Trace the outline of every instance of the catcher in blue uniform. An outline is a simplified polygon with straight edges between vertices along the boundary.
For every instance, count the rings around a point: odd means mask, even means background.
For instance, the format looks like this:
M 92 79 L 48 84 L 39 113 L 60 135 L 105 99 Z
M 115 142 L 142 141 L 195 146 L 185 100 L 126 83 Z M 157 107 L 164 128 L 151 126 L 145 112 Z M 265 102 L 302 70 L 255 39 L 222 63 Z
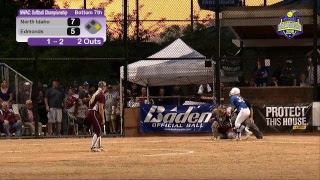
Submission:
M 216 116 L 209 121 L 212 122 L 212 131 L 213 135 L 212 139 L 214 140 L 221 139 L 235 139 L 236 135 L 233 130 L 231 123 L 231 118 L 229 114 L 227 113 L 226 108 L 226 107 L 222 105 L 217 108 L 214 109 L 213 112 Z

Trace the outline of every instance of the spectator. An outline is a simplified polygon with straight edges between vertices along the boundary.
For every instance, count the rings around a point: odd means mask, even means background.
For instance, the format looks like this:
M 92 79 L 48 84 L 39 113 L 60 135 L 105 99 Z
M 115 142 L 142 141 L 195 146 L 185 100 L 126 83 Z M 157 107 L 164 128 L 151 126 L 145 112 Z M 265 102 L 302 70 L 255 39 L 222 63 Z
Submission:
M 141 92 L 138 98 L 139 103 L 142 104 L 147 104 L 147 94 L 146 87 L 142 87 L 141 90 Z
M 182 94 L 180 86 L 175 85 L 173 88 L 173 90 L 171 94 L 171 96 L 178 96 L 177 98 L 173 98 L 171 101 L 172 105 L 179 105 L 181 104 L 181 100 L 180 96 L 184 95 Z
M 137 85 L 138 84 L 132 83 L 131 86 L 131 91 L 130 89 L 131 94 L 134 94 L 135 96 L 139 96 L 139 91 Z
M 2 102 L 2 108 L 0 111 L 0 127 L 2 127 L 7 138 L 11 137 L 10 136 L 10 128 L 16 129 L 15 130 L 15 136 L 20 138 L 22 126 L 22 122 L 19 118 L 19 117 L 15 115 L 12 109 L 9 109 L 9 104 L 7 101 L 3 101 L 5 102 Z
M 305 73 L 307 76 L 308 81 L 311 82 L 309 81 L 311 77 L 310 76 L 310 72 L 313 67 L 312 60 L 312 58 L 311 57 L 307 57 L 306 62 L 306 69 Z
M 128 88 L 127 91 L 127 99 L 125 99 L 124 88 L 124 87 L 121 88 L 122 98 L 122 102 L 124 103 L 128 103 L 130 100 L 130 98 L 132 94 L 130 90 Z
M 42 82 L 39 81 L 38 83 L 38 87 L 39 91 L 43 91 L 43 86 Z
M 201 98 L 202 96 L 200 94 L 196 93 L 195 94 L 193 98 L 191 98 L 183 103 L 183 105 L 193 105 L 208 104 Z
M 257 86 L 255 82 L 255 79 L 253 78 L 251 78 L 249 82 L 249 87 L 256 87 Z
M 80 130 L 83 134 L 87 134 L 86 127 L 84 126 L 85 122 L 85 120 L 87 117 L 88 107 L 84 104 L 83 103 L 82 99 L 78 99 L 75 103 L 67 112 L 68 112 L 68 116 L 72 119 L 73 119 L 75 124 L 78 124 L 78 131 Z
M 29 132 L 28 135 L 34 135 L 35 133 L 35 118 L 33 114 L 33 105 L 31 100 L 27 100 L 26 103 L 26 107 L 22 107 L 20 110 L 20 113 L 21 119 L 24 125 L 25 126 L 29 128 Z M 42 132 L 42 123 L 40 122 L 38 122 L 38 130 L 39 136 Z
M 24 94 L 24 98 L 23 99 L 25 103 L 26 101 L 27 100 L 31 98 L 30 94 L 31 95 L 29 90 L 26 90 Z
M 139 107 L 139 101 L 137 101 L 137 96 L 134 94 L 130 94 L 130 100 L 129 100 L 127 105 L 129 106 L 127 107 Z
M 120 134 L 121 128 L 121 108 L 120 101 L 118 101 L 117 104 L 115 111 L 116 113 L 116 119 L 115 117 L 116 127 L 117 133 Z
M 89 98 L 88 100 L 89 100 L 87 104 L 86 104 L 89 108 L 89 103 L 90 99 L 96 91 L 96 87 L 92 84 L 90 86 L 90 83 L 88 83 L 89 85 L 89 90 L 88 94 Z M 89 132 L 91 128 L 91 123 L 88 119 L 87 117 L 85 120 L 85 126 L 87 127 L 86 131 Z
M 96 87 L 94 85 L 90 85 L 89 88 L 89 95 L 90 99 L 92 96 L 96 91 Z
M 267 84 L 267 80 L 269 72 L 268 71 L 267 67 L 264 66 L 263 60 L 259 59 L 257 62 L 257 67 L 255 69 L 255 82 L 258 87 L 265 87 Z
M 43 126 L 44 124 L 47 125 L 48 121 L 47 113 L 45 104 L 44 99 L 44 93 L 41 89 L 39 92 L 38 101 L 38 108 L 39 120 Z
M 283 67 L 282 62 L 281 61 L 277 61 L 275 64 L 275 69 L 272 74 L 272 77 L 274 77 L 278 80 L 279 80 L 282 73 Z
M 308 76 L 307 81 L 313 85 L 314 83 L 314 68 L 311 58 L 309 58 L 309 61 L 311 61 L 310 64 L 310 66 L 308 70 Z M 318 59 L 317 62 L 317 83 L 320 84 L 320 59 Z
M 78 81 L 74 81 L 73 84 L 73 88 L 72 86 L 73 91 L 73 95 L 77 100 L 79 97 L 79 85 Z
M 196 93 L 194 96 L 194 102 L 206 102 L 201 98 L 202 96 L 201 95 Z
M 113 88 L 114 92 L 116 92 L 120 97 L 120 85 L 118 84 L 114 85 Z
M 79 86 L 79 90 L 78 88 L 79 93 L 78 94 L 82 91 L 83 91 L 83 86 Z
M 0 103 L 4 102 L 5 101 L 9 103 L 9 105 L 10 107 L 13 99 L 13 93 L 9 87 L 8 88 L 8 84 L 6 80 L 2 80 L 1 83 L 0 99 Z
M 89 92 L 89 84 L 86 80 L 86 82 L 84 82 L 83 86 L 83 90 L 80 90 L 80 87 L 79 90 L 79 98 L 82 99 L 83 102 L 88 108 L 90 99 Z
M 27 100 L 31 98 L 30 93 L 31 88 L 32 90 L 31 85 L 31 83 L 27 82 L 23 83 L 22 83 L 19 89 L 19 97 L 18 101 L 20 104 L 24 104 Z
M 59 87 L 59 81 L 56 77 L 52 82 L 52 87 L 47 90 L 45 96 L 45 101 L 46 109 L 48 113 L 48 134 L 49 136 L 53 134 L 52 133 L 53 123 L 57 123 L 57 134 L 60 135 L 61 133 L 62 112 L 62 110 L 63 106 L 64 108 L 64 96 L 62 92 L 58 89 Z
M 294 73 L 292 71 L 292 62 L 291 60 L 287 60 L 286 63 L 284 71 L 281 75 L 280 78 L 281 81 L 280 81 L 281 86 L 296 86 L 296 81 Z
M 63 119 L 62 126 L 63 124 L 63 134 L 68 134 L 68 128 L 69 116 L 67 115 L 68 111 L 75 103 L 77 99 L 76 98 L 74 95 L 74 89 L 75 88 L 71 87 L 68 89 L 67 96 L 64 100 L 64 104 L 65 104 L 64 108 Z
M 73 88 L 69 87 L 71 88 L 68 89 L 67 96 L 64 100 L 65 106 L 65 110 L 67 113 L 67 110 L 71 108 L 74 104 L 76 102 L 76 98 L 72 95 L 74 94 L 73 92 Z
M 155 100 L 155 104 L 158 105 L 167 105 L 168 104 L 167 99 L 164 98 L 165 94 L 165 89 L 164 88 L 160 88 L 159 91 L 159 96 L 158 94 L 159 97 Z
M 243 0 L 239 0 L 238 6 L 244 6 L 243 2 L 241 1 Z
M 279 83 L 277 82 L 279 82 L 277 77 L 273 76 L 275 77 L 272 77 L 272 80 L 270 86 L 273 86 L 278 87 L 279 85 Z
M 110 129 L 110 133 L 116 134 L 116 124 L 115 120 L 116 116 L 116 109 L 117 103 L 119 99 L 119 97 L 118 93 L 113 90 L 113 86 L 111 85 L 109 85 L 105 94 L 104 93 L 106 101 L 105 104 L 105 113 L 106 127 L 109 131 Z
M 304 73 L 300 73 L 299 80 L 298 84 L 297 85 L 301 87 L 311 86 L 311 85 L 307 80 L 306 75 Z

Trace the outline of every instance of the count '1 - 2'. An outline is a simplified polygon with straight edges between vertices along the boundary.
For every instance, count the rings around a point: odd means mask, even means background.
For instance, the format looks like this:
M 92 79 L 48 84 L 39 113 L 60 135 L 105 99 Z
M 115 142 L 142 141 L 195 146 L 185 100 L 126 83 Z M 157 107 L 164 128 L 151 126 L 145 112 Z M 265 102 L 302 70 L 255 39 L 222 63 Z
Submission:
M 95 39 L 84 38 L 86 39 L 78 38 L 78 45 L 85 44 L 99 44 L 97 45 L 102 44 L 102 41 L 98 39 L 94 38 Z

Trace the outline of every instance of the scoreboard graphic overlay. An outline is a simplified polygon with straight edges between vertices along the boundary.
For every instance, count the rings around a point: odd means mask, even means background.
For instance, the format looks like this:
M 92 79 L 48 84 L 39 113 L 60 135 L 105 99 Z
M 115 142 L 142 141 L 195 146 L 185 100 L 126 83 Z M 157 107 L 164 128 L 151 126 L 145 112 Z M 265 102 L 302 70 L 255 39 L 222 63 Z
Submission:
M 16 38 L 17 42 L 27 42 L 29 46 L 102 46 L 106 40 L 106 18 L 102 9 L 20 9 L 16 18 Z

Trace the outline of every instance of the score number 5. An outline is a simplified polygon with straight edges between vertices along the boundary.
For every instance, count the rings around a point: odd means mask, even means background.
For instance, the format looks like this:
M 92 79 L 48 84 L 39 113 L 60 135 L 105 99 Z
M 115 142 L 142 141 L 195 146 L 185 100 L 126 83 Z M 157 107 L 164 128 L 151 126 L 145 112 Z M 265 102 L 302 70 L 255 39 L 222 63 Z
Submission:
M 60 38 L 59 40 L 59 45 L 63 45 L 64 41 L 64 39 Z M 47 42 L 48 45 L 51 44 L 51 39 L 49 38 L 48 37 Z M 54 44 L 58 42 L 58 41 L 54 40 L 53 42 Z

